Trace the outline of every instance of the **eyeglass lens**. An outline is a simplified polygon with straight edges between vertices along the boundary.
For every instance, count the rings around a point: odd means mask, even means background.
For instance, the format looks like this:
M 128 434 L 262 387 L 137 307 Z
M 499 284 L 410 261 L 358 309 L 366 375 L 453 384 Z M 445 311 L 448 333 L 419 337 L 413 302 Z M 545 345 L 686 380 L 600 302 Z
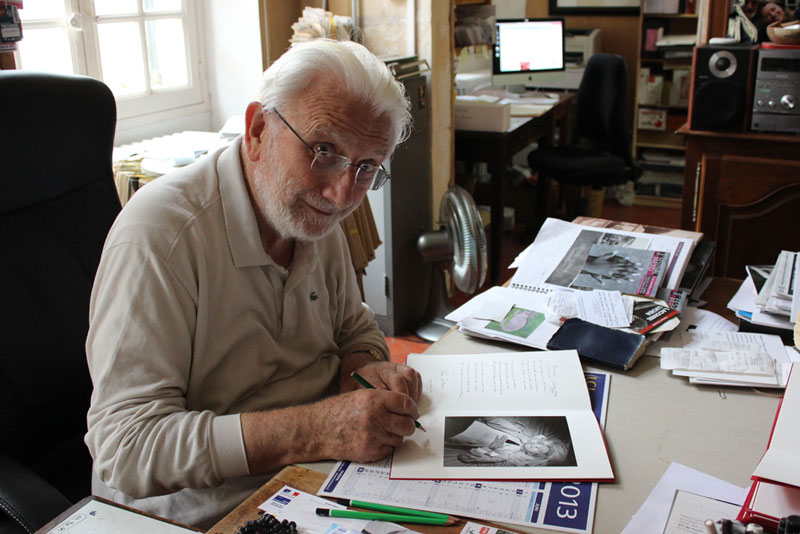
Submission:
M 328 152 L 320 151 L 315 153 L 311 167 L 324 172 L 332 172 L 336 173 L 341 172 L 351 166 L 356 166 L 355 178 L 356 182 L 362 186 L 366 185 L 372 190 L 378 190 L 388 179 L 388 175 L 382 168 L 368 164 L 357 164 L 353 163 L 346 157 Z

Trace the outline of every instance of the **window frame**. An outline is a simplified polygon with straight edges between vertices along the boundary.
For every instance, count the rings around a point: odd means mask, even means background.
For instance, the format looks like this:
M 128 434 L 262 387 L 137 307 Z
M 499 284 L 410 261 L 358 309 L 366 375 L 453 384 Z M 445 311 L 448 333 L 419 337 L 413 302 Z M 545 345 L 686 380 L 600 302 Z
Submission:
M 198 0 L 181 0 L 181 11 L 145 14 L 142 0 L 136 0 L 140 12 L 133 15 L 118 15 L 96 16 L 93 0 L 64 0 L 66 16 L 64 20 L 52 19 L 40 21 L 25 21 L 23 28 L 33 29 L 59 27 L 65 29 L 70 44 L 74 73 L 93 77 L 102 81 L 98 25 L 110 22 L 137 22 L 142 41 L 142 56 L 148 88 L 145 92 L 128 95 L 116 95 L 118 127 L 138 126 L 172 118 L 208 111 L 209 107 L 203 46 L 199 39 L 201 24 Z M 149 88 L 149 71 L 147 61 L 144 21 L 177 17 L 183 17 L 184 37 L 189 85 L 184 87 L 153 90 Z M 18 52 L 15 52 L 17 64 L 25 67 Z

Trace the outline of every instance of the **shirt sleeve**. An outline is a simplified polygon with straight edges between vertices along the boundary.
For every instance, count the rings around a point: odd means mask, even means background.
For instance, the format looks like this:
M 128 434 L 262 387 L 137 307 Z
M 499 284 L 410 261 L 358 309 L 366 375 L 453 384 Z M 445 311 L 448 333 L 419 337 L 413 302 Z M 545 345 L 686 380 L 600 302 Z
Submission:
M 228 477 L 248 474 L 238 415 L 217 415 L 211 411 L 191 411 L 187 409 L 185 396 L 192 367 L 192 342 L 196 319 L 196 290 L 176 275 L 166 260 L 140 245 L 127 242 L 108 247 L 104 252 L 96 277 L 90 305 L 90 327 L 86 346 L 88 363 L 94 387 L 87 419 L 88 429 L 85 441 L 95 461 L 94 469 L 103 482 L 135 498 L 171 493 L 185 487 L 197 488 L 218 486 Z
M 385 337 L 379 328 L 371 309 L 362 301 L 355 273 L 343 233 L 338 232 L 339 237 L 338 246 L 338 262 L 342 265 L 340 282 L 336 285 L 337 291 L 336 298 L 340 304 L 339 313 L 336 322 L 336 341 L 341 354 L 372 348 L 377 350 L 383 355 L 385 360 L 389 361 L 389 352 Z

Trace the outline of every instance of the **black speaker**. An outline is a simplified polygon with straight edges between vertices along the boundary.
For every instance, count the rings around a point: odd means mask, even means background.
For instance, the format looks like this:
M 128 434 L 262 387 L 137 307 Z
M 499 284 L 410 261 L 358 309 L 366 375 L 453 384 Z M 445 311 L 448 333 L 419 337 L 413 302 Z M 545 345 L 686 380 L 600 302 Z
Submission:
M 690 104 L 691 130 L 699 130 L 739 132 L 748 131 L 752 96 L 756 49 L 753 45 L 715 46 L 708 45 L 695 48 L 693 66 L 692 97 Z

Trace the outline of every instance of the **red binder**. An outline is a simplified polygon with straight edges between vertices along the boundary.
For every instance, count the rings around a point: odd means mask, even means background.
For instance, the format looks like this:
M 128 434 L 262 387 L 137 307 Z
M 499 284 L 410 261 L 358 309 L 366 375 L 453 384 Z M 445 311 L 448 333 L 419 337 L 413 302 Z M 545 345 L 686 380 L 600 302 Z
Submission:
M 773 425 L 767 449 L 752 477 L 753 483 L 737 519 L 743 522 L 755 522 L 773 530 L 777 529 L 780 519 L 789 515 L 800 515 L 800 438 L 800 426 L 796 423 L 800 417 L 800 365 L 796 373 L 791 371 L 784 395 L 779 404 Z

